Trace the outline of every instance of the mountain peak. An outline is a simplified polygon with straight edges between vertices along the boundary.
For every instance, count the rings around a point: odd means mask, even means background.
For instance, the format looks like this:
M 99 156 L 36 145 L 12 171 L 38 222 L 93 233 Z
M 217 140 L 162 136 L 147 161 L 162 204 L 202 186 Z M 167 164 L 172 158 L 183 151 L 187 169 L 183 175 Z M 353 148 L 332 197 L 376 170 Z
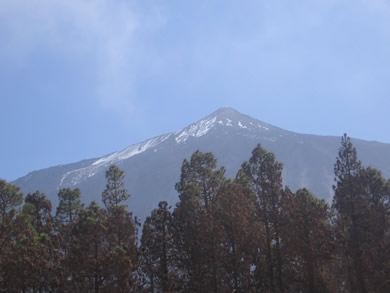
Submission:
M 181 143 L 186 141 L 190 137 L 200 137 L 205 135 L 212 130 L 223 129 L 224 132 L 229 131 L 239 131 L 247 133 L 249 132 L 253 135 L 259 132 L 269 132 L 273 126 L 262 122 L 255 119 L 239 112 L 232 108 L 228 107 L 222 107 L 217 110 L 203 119 L 197 122 L 192 124 L 185 128 L 180 130 L 174 134 L 177 143 Z
M 247 116 L 239 112 L 233 108 L 229 107 L 222 107 L 220 108 L 208 116 L 209 117 L 217 117 L 217 119 L 221 119 L 226 118 L 234 120 L 244 116 Z
M 218 109 L 211 115 L 218 115 L 216 116 L 224 115 L 222 116 L 229 115 L 238 115 L 236 114 L 242 115 L 242 114 L 233 108 L 229 107 L 222 107 Z
M 222 107 L 217 110 L 202 120 L 207 120 L 215 118 L 219 125 L 226 126 L 234 126 L 237 128 L 245 128 L 254 130 L 260 128 L 268 130 L 271 128 L 276 129 L 273 125 L 268 124 L 253 118 L 234 109 L 230 107 Z

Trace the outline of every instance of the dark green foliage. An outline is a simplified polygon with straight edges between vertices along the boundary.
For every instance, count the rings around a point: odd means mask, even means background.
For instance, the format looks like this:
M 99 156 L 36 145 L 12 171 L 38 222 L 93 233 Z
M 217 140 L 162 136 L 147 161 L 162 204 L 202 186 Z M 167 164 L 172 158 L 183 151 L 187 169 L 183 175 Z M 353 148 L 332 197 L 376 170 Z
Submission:
M 184 160 L 182 165 L 180 182 L 176 184 L 176 190 L 180 193 L 179 197 L 185 197 L 187 192 L 191 193 L 195 192 L 194 196 L 201 202 L 198 202 L 208 210 L 210 207 L 210 203 L 218 188 L 224 180 L 225 169 L 223 167 L 216 171 L 217 161 L 212 153 L 201 153 L 200 151 L 196 151 L 191 157 L 191 161 Z M 193 191 L 189 191 L 190 188 Z
M 71 242 L 68 248 L 68 253 L 66 257 L 67 271 L 70 273 L 64 281 L 64 285 L 72 291 L 90 292 L 87 290 L 92 290 L 96 292 L 114 292 L 120 288 L 126 292 L 131 289 L 133 283 L 132 274 L 136 267 L 136 244 L 135 229 L 132 217 L 122 206 L 117 208 L 114 215 L 110 215 L 95 202 L 92 202 L 86 209 L 81 212 L 73 227 Z
M 176 185 L 180 200 L 172 213 L 167 202 L 161 201 L 144 223 L 140 247 L 137 248 L 137 222 L 123 203 L 131 196 L 124 187 L 124 172 L 114 165 L 106 173 L 107 185 L 102 195 L 105 208 L 92 201 L 85 209 L 81 201 L 80 189 L 61 189 L 58 195 L 60 201 L 54 221 L 51 212 L 51 202 L 39 191 L 27 195 L 23 207 L 17 210 L 22 201 L 22 195 L 17 187 L 0 179 L 0 292 L 162 292 L 265 293 L 298 292 L 307 293 L 350 292 L 390 292 L 390 181 L 384 179 L 377 169 L 363 167 L 348 136 L 344 134 L 335 167 L 335 193 L 332 210 L 325 201 L 317 199 L 309 190 L 303 188 L 294 193 L 282 183 L 282 164 L 277 161 L 274 154 L 267 151 L 259 145 L 253 150 L 250 160 L 242 164 L 235 180 L 225 178 L 225 168 L 217 169 L 217 162 L 212 153 L 195 152 L 189 161 L 184 159 L 180 180 Z
M 128 192 L 124 187 L 124 183 L 123 181 L 125 176 L 125 172 L 113 164 L 106 172 L 106 176 L 107 182 L 106 188 L 102 194 L 102 200 L 107 209 L 114 207 L 118 207 L 120 203 L 127 200 L 131 196 Z
M 255 283 L 252 273 L 253 269 L 256 264 L 256 258 L 260 242 L 264 232 L 262 227 L 256 218 L 257 206 L 256 197 L 251 193 L 247 193 L 245 189 L 242 185 L 227 179 L 226 182 L 220 188 L 215 198 L 215 211 L 213 215 L 221 230 L 216 240 L 218 244 L 220 258 L 219 269 L 220 283 L 219 287 L 221 292 L 254 292 L 255 288 Z
M 358 160 L 356 151 L 347 135 L 344 134 L 335 167 L 336 183 L 333 205 L 337 213 L 336 230 L 342 253 L 342 264 L 347 274 L 346 276 L 348 287 L 351 292 L 386 292 L 390 288 L 386 280 L 390 274 L 389 249 L 389 207 L 390 191 L 388 183 L 377 170 L 370 168 L 366 169 L 361 166 L 361 162 Z
M 72 214 L 78 217 L 71 221 L 69 209 L 65 209 L 65 216 L 68 228 L 70 232 L 66 248 L 67 252 L 65 259 L 68 275 L 63 281 L 64 285 L 72 291 L 88 292 L 92 290 L 96 292 L 131 292 L 135 287 L 135 281 L 132 273 L 137 269 L 136 222 L 133 218 L 132 213 L 128 212 L 126 206 L 119 204 L 130 196 L 123 187 L 124 172 L 115 166 L 111 166 L 106 175 L 108 183 L 106 189 L 103 193 L 103 200 L 107 209 L 102 209 L 96 202 L 92 202 L 85 210 L 80 208 L 78 196 L 78 190 L 74 191 L 66 190 L 65 194 L 71 198 L 74 204 L 65 207 L 73 206 L 75 208 Z
M 390 289 L 389 275 L 390 277 L 390 182 L 385 180 L 377 169 L 367 168 L 361 172 L 362 181 L 364 188 L 364 208 L 362 208 L 362 218 L 365 220 L 359 221 L 359 224 L 363 238 L 362 243 L 362 257 L 365 268 L 367 282 L 369 290 L 377 292 L 388 292 Z
M 48 292 L 56 283 L 55 276 L 57 268 L 55 264 L 56 254 L 56 239 L 53 234 L 53 229 L 51 213 L 51 202 L 47 200 L 45 195 L 37 191 L 37 192 L 27 195 L 22 211 L 17 215 L 12 224 L 12 240 L 8 243 L 9 249 L 3 254 L 4 258 L 4 284 L 7 292 L 30 290 L 38 292 Z
M 9 273 L 7 269 L 10 265 L 10 260 L 12 260 L 15 249 L 14 239 L 18 235 L 18 231 L 15 227 L 16 208 L 22 203 L 23 199 L 23 195 L 19 192 L 20 188 L 17 186 L 8 183 L 4 180 L 0 179 L 0 211 L 1 215 L 0 228 L 0 292 L 5 291 L 7 287 Z
M 38 233 L 45 233 L 49 234 L 52 230 L 53 219 L 51 214 L 52 208 L 51 202 L 47 199 L 45 194 L 38 191 L 28 194 L 25 199 L 25 204 L 23 208 L 24 213 L 28 214 L 31 218 L 32 224 Z
M 281 163 L 277 161 L 274 154 L 267 151 L 259 145 L 253 151 L 249 162 L 245 162 L 242 166 L 241 176 L 245 175 L 248 178 L 240 180 L 247 182 L 252 192 L 257 196 L 258 202 L 258 213 L 259 219 L 264 226 L 265 234 L 261 247 L 264 251 L 265 274 L 268 278 L 262 283 L 257 286 L 264 286 L 269 289 L 272 293 L 285 291 L 284 278 L 285 278 L 283 269 L 285 260 L 283 258 L 281 235 L 283 222 L 283 204 L 284 196 L 282 180 L 282 173 L 283 167 Z
M 73 190 L 68 188 L 64 188 L 59 191 L 58 196 L 59 200 L 59 204 L 56 211 L 56 219 L 58 223 L 65 224 L 70 224 L 74 222 L 77 218 L 79 214 L 82 209 L 81 196 L 81 191 L 77 188 Z
M 148 288 L 152 292 L 156 290 L 163 292 L 171 292 L 175 287 L 178 281 L 178 275 L 176 269 L 176 258 L 173 240 L 173 222 L 172 215 L 169 209 L 167 202 L 160 202 L 159 207 L 153 210 L 151 216 L 146 219 L 144 225 L 142 234 L 140 251 L 141 253 L 141 264 L 145 277 L 145 288 Z
M 5 224 L 7 215 L 10 212 L 22 203 L 23 197 L 23 195 L 19 192 L 20 188 L 19 187 L 6 182 L 5 180 L 0 179 L 0 210 L 2 223 Z
M 83 211 L 84 208 L 81 202 L 81 193 L 79 189 L 70 190 L 68 187 L 60 190 L 58 194 L 59 200 L 59 204 L 56 211 L 55 222 L 56 226 L 55 226 L 58 244 L 59 247 L 56 262 L 59 268 L 57 272 L 57 278 L 58 286 L 63 289 L 73 291 L 75 282 L 74 278 L 75 274 L 72 265 L 72 249 L 75 243 L 74 232 L 75 226 L 78 221 L 80 215 Z
M 73 237 L 71 249 L 69 258 L 70 260 L 72 275 L 72 283 L 74 284 L 75 290 L 85 290 L 89 288 L 99 292 L 104 283 L 106 277 L 106 271 L 105 267 L 109 252 L 107 247 L 105 244 L 105 235 L 107 232 L 106 220 L 107 216 L 103 209 L 99 207 L 96 202 L 92 202 L 80 215 L 72 233 Z
M 174 213 L 175 242 L 178 250 L 180 251 L 178 265 L 182 275 L 183 286 L 190 292 L 206 292 L 208 287 L 214 292 L 218 292 L 219 266 L 219 261 L 218 238 L 221 231 L 220 226 L 213 216 L 215 208 L 214 200 L 219 187 L 224 183 L 224 168 L 216 169 L 217 165 L 216 160 L 212 153 L 203 153 L 196 151 L 191 157 L 190 161 L 184 160 L 182 167 L 181 180 L 175 187 L 179 192 L 180 203 L 178 203 Z
M 304 188 L 297 191 L 289 200 L 286 208 L 286 212 L 289 219 L 285 232 L 285 240 L 288 244 L 288 258 L 290 259 L 289 270 L 290 278 L 289 282 L 291 287 L 299 288 L 305 292 L 332 292 L 337 291 L 337 286 L 332 271 L 332 265 L 331 258 L 335 248 L 333 228 L 330 221 L 332 215 L 329 206 L 324 200 L 320 200 L 313 195 L 310 191 Z

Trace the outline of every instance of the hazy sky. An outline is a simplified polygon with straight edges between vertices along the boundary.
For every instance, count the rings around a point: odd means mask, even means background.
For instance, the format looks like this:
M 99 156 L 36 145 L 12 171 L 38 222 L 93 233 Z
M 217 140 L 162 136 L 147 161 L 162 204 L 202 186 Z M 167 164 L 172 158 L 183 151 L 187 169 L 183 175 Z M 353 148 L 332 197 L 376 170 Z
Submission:
M 0 0 L 0 179 L 13 180 L 34 170 L 101 156 L 154 136 L 180 129 L 202 118 L 222 106 L 230 106 L 255 118 L 295 132 L 340 136 L 345 132 L 354 137 L 390 143 L 390 0 L 266 0 L 248 1 L 208 0 L 204 1 L 162 0 Z

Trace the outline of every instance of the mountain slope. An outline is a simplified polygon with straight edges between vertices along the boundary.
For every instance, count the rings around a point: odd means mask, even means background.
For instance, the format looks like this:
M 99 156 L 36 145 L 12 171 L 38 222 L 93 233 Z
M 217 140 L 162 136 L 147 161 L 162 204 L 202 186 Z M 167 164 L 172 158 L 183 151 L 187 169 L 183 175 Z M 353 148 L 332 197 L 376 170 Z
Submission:
M 340 143 L 340 137 L 329 137 L 294 133 L 260 121 L 229 108 L 221 108 L 205 118 L 179 131 L 162 135 L 128 147 L 119 152 L 112 153 L 103 157 L 50 168 L 33 172 L 13 182 L 20 185 L 24 193 L 40 190 L 46 193 L 56 207 L 58 190 L 65 187 L 80 188 L 82 192 L 84 201 L 99 200 L 105 185 L 104 171 L 112 164 L 116 164 L 126 172 L 125 184 L 132 195 L 128 206 L 141 218 L 147 216 L 160 200 L 167 200 L 171 205 L 177 201 L 177 194 L 174 189 L 175 183 L 179 180 L 182 161 L 198 149 L 203 152 L 213 152 L 217 158 L 220 165 L 227 167 L 227 176 L 234 177 L 242 162 L 249 159 L 252 151 L 258 143 L 276 154 L 278 160 L 284 163 L 284 183 L 294 190 L 301 187 L 308 187 L 318 196 L 329 200 L 332 195 L 333 167 Z M 359 157 L 366 166 L 373 166 L 381 170 L 386 178 L 390 178 L 390 145 L 376 142 L 369 142 L 356 139 L 352 140 L 358 151 Z

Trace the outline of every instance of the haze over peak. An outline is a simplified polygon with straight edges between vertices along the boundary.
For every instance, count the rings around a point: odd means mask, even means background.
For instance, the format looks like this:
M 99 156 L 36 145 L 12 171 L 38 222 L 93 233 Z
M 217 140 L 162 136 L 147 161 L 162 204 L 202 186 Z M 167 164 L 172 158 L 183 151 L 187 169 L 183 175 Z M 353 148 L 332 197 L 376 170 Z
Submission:
M 214 112 L 209 115 L 205 118 L 204 119 L 216 117 L 218 120 L 229 119 L 233 121 L 237 121 L 242 120 L 244 121 L 249 120 L 256 120 L 256 122 L 262 122 L 258 120 L 240 112 L 233 108 L 229 107 L 221 107 Z
M 214 112 L 210 115 L 225 116 L 229 116 L 231 117 L 235 115 L 245 115 L 239 112 L 235 109 L 231 107 L 220 107 Z

